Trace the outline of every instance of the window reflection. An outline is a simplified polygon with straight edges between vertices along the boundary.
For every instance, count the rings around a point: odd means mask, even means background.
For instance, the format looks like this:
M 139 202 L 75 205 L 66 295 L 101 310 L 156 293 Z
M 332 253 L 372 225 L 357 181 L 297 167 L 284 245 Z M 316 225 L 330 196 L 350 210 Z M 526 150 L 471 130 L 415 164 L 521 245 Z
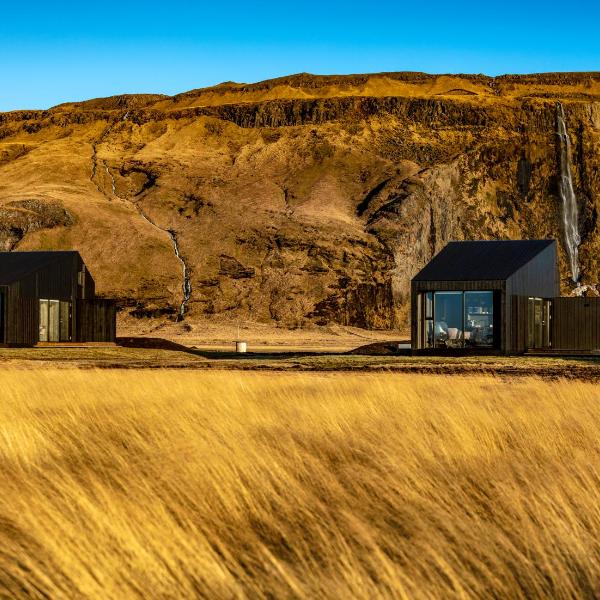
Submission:
M 494 345 L 493 312 L 493 291 L 437 291 L 421 293 L 421 330 L 422 341 L 421 348 L 432 348 L 490 347 Z
M 464 292 L 464 301 L 465 313 L 464 317 L 465 327 L 465 346 L 493 346 L 494 341 L 493 322 L 493 292 L 490 291 Z
M 425 348 L 433 348 L 434 344 L 434 339 L 433 334 L 434 330 L 433 315 L 433 292 L 427 292 L 421 295 L 421 316 L 422 320 L 420 332 L 421 332 L 422 340 L 421 345 Z
M 435 347 L 463 347 L 463 339 L 462 306 L 463 297 L 463 292 L 435 292 L 434 297 L 434 304 L 435 324 L 434 328 L 435 342 Z

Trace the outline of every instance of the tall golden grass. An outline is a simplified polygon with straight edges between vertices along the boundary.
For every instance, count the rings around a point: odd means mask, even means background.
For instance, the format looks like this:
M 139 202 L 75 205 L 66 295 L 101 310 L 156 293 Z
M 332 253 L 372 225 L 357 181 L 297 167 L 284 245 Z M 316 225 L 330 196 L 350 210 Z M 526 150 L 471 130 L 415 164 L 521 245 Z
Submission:
M 0 372 L 0 593 L 1 597 L 63 598 L 270 598 L 591 597 L 600 590 L 600 430 L 598 386 L 583 382 L 503 381 L 485 377 L 451 378 L 412 375 L 288 374 L 54 370 Z

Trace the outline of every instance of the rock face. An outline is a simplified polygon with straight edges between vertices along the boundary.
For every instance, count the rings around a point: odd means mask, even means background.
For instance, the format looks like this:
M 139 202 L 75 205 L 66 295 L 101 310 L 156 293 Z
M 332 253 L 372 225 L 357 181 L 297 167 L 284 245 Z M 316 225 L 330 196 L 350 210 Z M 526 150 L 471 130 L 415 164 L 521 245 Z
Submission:
M 305 74 L 249 85 L 228 83 L 171 97 L 150 95 L 124 96 L 63 105 L 50 110 L 0 113 L 0 244 L 3 249 L 77 248 L 96 276 L 99 292 L 119 298 L 125 312 L 141 318 L 175 318 L 183 297 L 182 258 L 192 290 L 185 319 L 210 318 L 267 321 L 290 327 L 331 322 L 370 328 L 402 327 L 407 320 L 409 279 L 450 239 L 556 238 L 561 240 L 561 274 L 565 293 L 573 287 L 565 254 L 559 193 L 560 149 L 557 138 L 557 101 L 562 105 L 571 145 L 571 172 L 578 205 L 580 285 L 597 285 L 600 242 L 597 218 L 600 201 L 600 74 L 592 73 L 488 77 L 394 73 L 388 74 L 324 77 Z
M 57 202 L 48 201 L 44 202 L 36 200 L 9 201 L 0 207 L 0 250 L 5 251 L 11 251 L 29 233 L 46 228 L 50 229 L 58 226 L 69 227 L 74 224 L 73 218 L 69 212 Z

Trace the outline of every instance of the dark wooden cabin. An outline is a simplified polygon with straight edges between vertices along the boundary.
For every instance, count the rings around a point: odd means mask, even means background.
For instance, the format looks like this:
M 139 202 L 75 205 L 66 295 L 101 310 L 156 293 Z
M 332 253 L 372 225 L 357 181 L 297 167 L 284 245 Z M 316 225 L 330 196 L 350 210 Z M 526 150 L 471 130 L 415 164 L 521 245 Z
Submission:
M 411 321 L 412 349 L 416 352 L 474 351 L 484 353 L 522 353 L 529 350 L 548 351 L 592 351 L 600 349 L 600 299 L 571 297 L 561 299 L 560 294 L 556 241 L 552 240 L 524 240 L 520 241 L 473 241 L 451 242 L 426 265 L 413 279 L 411 285 Z
M 0 252 L 0 345 L 33 345 L 40 343 L 115 342 L 116 334 L 116 309 L 113 301 L 95 298 L 95 282 L 77 251 L 34 251 L 30 252 Z

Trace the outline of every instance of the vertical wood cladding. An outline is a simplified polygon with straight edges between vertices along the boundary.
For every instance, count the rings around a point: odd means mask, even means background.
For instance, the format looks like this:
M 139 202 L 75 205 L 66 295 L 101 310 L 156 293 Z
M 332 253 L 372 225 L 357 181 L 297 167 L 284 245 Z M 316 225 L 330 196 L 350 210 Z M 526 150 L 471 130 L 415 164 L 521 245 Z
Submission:
M 570 297 L 562 297 L 553 299 L 552 322 L 552 345 L 553 349 L 587 351 L 600 350 L 600 298 Z
M 3 312 L 4 322 L 2 343 L 12 345 L 33 345 L 39 341 L 40 331 L 40 299 L 49 299 L 71 303 L 71 341 L 85 341 L 113 342 L 116 337 L 116 311 L 113 302 L 95 298 L 95 283 L 78 252 L 51 252 L 22 252 L 0 253 L 0 267 L 2 282 L 0 290 L 3 294 Z
M 76 341 L 114 342 L 116 337 L 116 309 L 113 302 L 106 300 L 99 299 L 87 300 L 77 300 L 77 312 L 76 327 L 77 337 Z
M 510 332 L 511 338 L 510 348 L 512 353 L 523 353 L 527 350 L 528 338 L 528 296 L 511 296 L 511 328 Z

